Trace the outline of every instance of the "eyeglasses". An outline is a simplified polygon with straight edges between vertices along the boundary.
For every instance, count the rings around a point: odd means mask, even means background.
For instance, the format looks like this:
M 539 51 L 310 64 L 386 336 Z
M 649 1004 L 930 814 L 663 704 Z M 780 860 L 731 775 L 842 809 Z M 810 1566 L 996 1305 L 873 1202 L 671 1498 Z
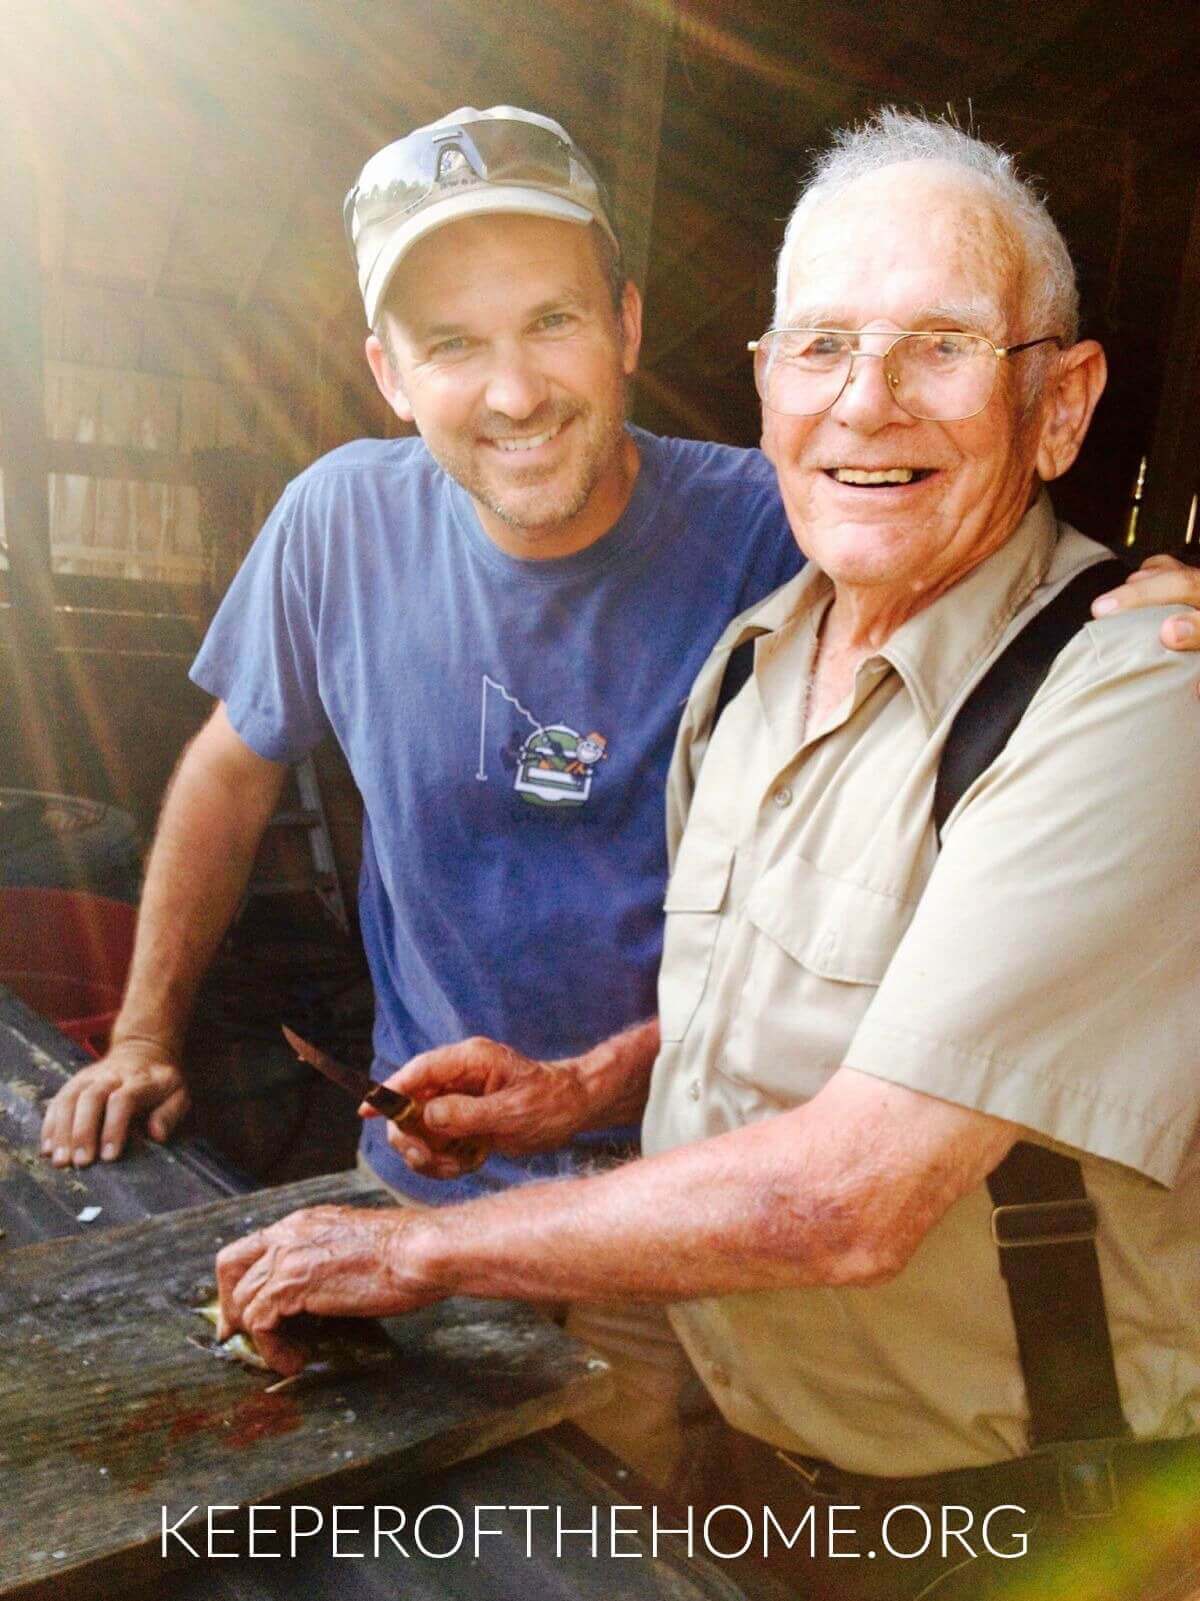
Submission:
M 420 209 L 437 191 L 438 197 L 458 185 L 490 184 L 545 188 L 572 200 L 589 212 L 610 232 L 602 184 L 578 148 L 543 126 L 518 118 L 487 118 L 462 124 L 428 127 L 392 144 L 375 158 L 346 197 L 343 213 L 346 233 L 353 254 L 364 229 L 400 219 Z
M 816 416 L 833 406 L 850 383 L 856 358 L 880 359 L 894 401 L 909 415 L 922 420 L 957 421 L 973 417 L 985 408 L 994 390 L 1000 360 L 1049 342 L 1062 349 L 1063 340 L 1055 334 L 1001 348 L 980 335 L 956 331 L 900 332 L 882 352 L 861 349 L 862 332 L 841 329 L 775 328 L 747 346 L 754 355 L 755 386 L 765 407 L 789 416 Z

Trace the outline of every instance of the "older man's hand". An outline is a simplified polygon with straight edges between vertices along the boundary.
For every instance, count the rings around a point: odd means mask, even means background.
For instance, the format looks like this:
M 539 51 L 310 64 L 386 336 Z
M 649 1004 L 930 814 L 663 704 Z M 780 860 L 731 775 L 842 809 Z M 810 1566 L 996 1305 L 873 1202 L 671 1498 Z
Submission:
M 1162 554 L 1149 557 L 1119 588 L 1099 597 L 1092 606 L 1095 616 L 1111 615 L 1117 611 L 1150 606 L 1179 605 L 1200 609 L 1200 571 L 1168 555 Z M 1163 623 L 1160 634 L 1163 644 L 1174 651 L 1200 651 L 1200 615 L 1171 617 Z
M 220 1250 L 216 1260 L 220 1313 L 217 1336 L 224 1341 L 240 1328 L 250 1335 L 264 1360 L 283 1375 L 297 1374 L 305 1365 L 304 1347 L 288 1335 L 284 1320 L 302 1313 L 327 1316 L 386 1316 L 403 1314 L 442 1298 L 444 1292 L 425 1282 L 403 1237 L 422 1220 L 422 1212 L 399 1207 L 382 1210 L 326 1205 L 301 1210 Z
M 420 1130 L 389 1125 L 388 1141 L 415 1171 L 434 1178 L 451 1178 L 471 1169 L 439 1146 L 442 1140 L 486 1138 L 497 1152 L 511 1157 L 559 1148 L 586 1124 L 592 1108 L 574 1059 L 551 1063 L 536 1061 L 507 1046 L 480 1036 L 418 1055 L 385 1081 L 387 1086 L 424 1103 L 423 1118 L 433 1140 L 423 1140 Z M 381 1115 L 365 1104 L 359 1109 L 364 1117 Z

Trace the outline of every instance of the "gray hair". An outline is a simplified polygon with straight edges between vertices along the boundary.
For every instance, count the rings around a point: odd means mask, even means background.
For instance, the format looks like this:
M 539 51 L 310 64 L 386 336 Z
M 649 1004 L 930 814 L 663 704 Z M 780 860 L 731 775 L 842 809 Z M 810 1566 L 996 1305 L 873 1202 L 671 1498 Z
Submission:
M 791 253 L 813 209 L 860 177 L 898 163 L 919 160 L 944 162 L 974 177 L 989 194 L 1011 226 L 1024 258 L 1025 309 L 1031 321 L 1024 337 L 1057 332 L 1069 346 L 1078 336 L 1079 299 L 1074 266 L 1062 235 L 1050 215 L 1044 198 L 1031 182 L 1019 174 L 1009 153 L 964 131 L 953 122 L 885 107 L 863 124 L 837 131 L 828 150 L 818 157 L 788 221 L 777 264 L 775 323 L 784 321 Z

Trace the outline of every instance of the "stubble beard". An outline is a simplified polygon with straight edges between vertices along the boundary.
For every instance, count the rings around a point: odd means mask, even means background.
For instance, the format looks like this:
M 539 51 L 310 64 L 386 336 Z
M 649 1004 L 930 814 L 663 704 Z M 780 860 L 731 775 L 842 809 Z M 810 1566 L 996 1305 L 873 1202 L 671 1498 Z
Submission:
M 550 535 L 584 511 L 599 482 L 623 443 L 626 408 L 623 390 L 602 405 L 555 406 L 544 419 L 537 419 L 540 428 L 569 423 L 581 433 L 579 453 L 568 481 L 557 487 L 552 476 L 541 495 L 536 480 L 526 489 L 519 486 L 506 495 L 479 469 L 474 452 L 435 451 L 439 464 L 477 501 L 510 527 L 536 541 L 540 535 Z M 532 431 L 532 420 L 520 432 Z

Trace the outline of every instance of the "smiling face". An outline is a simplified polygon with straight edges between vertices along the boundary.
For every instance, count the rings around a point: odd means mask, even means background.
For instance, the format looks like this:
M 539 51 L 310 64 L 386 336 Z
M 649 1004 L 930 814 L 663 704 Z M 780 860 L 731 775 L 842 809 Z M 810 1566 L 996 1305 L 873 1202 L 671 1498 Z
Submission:
M 391 356 L 372 335 L 366 349 L 378 385 L 399 416 L 414 423 L 441 466 L 470 492 L 486 532 L 508 553 L 526 557 L 555 557 L 586 547 L 607 532 L 625 507 L 636 471 L 636 450 L 624 427 L 626 378 L 634 371 L 640 334 L 640 302 L 631 284 L 616 313 L 588 227 L 539 217 L 501 214 L 467 218 L 443 227 L 419 242 L 401 264 L 388 294 Z
M 969 420 L 948 423 L 916 420 L 895 402 L 878 359 L 858 359 L 852 380 L 832 407 L 820 416 L 795 418 L 764 411 L 763 446 L 777 470 L 790 521 L 800 546 L 839 584 L 901 600 L 939 593 L 1008 539 L 1034 494 L 1046 405 L 1040 399 L 1025 407 L 1020 374 L 1003 361 L 989 405 Z M 986 193 L 970 178 L 938 162 L 901 163 L 859 179 L 815 208 L 791 255 L 785 319 L 788 326 L 825 326 L 864 331 L 863 349 L 883 352 L 898 329 L 957 329 L 984 334 L 1001 346 L 1056 330 L 1025 328 L 1021 303 L 1021 254 Z M 1023 363 L 1039 359 L 1036 352 L 1014 358 Z

